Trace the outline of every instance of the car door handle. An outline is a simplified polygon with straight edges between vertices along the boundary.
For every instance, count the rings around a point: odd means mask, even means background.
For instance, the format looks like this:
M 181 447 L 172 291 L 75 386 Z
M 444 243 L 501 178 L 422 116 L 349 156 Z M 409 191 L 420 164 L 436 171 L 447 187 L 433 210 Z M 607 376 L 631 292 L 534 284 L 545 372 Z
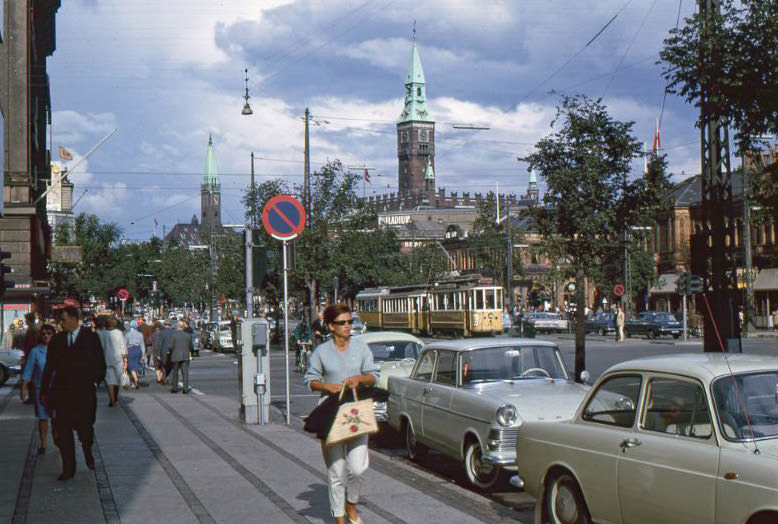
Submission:
M 641 445 L 641 442 L 637 439 L 634 438 L 630 439 L 626 439 L 621 442 L 619 446 L 624 450 L 624 449 L 631 448 Z
M 425 394 L 429 393 L 432 389 L 431 387 L 425 387 L 423 390 L 423 394 Z

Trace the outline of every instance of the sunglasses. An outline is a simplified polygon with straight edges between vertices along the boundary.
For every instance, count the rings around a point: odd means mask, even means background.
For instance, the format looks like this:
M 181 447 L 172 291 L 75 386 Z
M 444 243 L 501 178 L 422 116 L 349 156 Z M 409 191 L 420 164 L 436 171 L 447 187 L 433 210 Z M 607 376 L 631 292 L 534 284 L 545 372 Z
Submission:
M 349 319 L 345 320 L 340 320 L 332 321 L 332 324 L 339 326 L 350 325 L 354 324 L 353 323 L 353 319 Z

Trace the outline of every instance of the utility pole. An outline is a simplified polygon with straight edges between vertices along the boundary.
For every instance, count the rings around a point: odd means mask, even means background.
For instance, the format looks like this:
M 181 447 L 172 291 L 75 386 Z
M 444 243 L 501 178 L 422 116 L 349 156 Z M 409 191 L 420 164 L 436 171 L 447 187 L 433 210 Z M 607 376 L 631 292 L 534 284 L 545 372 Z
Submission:
M 254 162 L 254 152 L 252 151 L 250 155 L 250 175 L 249 204 L 251 207 L 249 215 L 248 224 L 244 231 L 245 239 L 245 272 L 247 319 L 253 319 L 253 233 L 256 222 L 256 204 Z
M 310 152 L 309 129 L 310 113 L 309 108 L 306 107 L 304 115 L 304 176 L 303 199 L 303 206 L 308 217 L 311 213 L 311 198 L 310 175 Z
M 740 351 L 739 341 L 740 331 L 736 300 L 737 290 L 734 242 L 728 247 L 726 239 L 734 239 L 734 217 L 730 216 L 732 212 L 732 186 L 729 153 L 729 138 L 726 122 L 705 113 L 709 95 L 703 90 L 700 104 L 703 112 L 701 116 L 701 175 L 703 230 L 693 235 L 691 245 L 692 273 L 704 277 L 703 293 L 698 294 L 697 310 L 704 312 L 704 352 Z M 721 0 L 698 0 L 700 16 L 700 34 L 704 34 L 708 19 L 719 12 Z M 707 42 L 702 42 L 701 61 L 712 60 L 711 47 Z
M 506 263 L 506 288 L 508 295 L 508 302 L 507 300 L 508 311 L 512 313 L 513 307 L 513 262 L 512 258 L 513 247 L 512 242 L 511 219 L 510 211 L 511 207 L 510 200 L 508 197 L 507 202 L 506 223 L 507 249 L 506 254 L 507 258 Z
M 741 156 L 742 164 L 742 190 L 743 212 L 743 243 L 744 255 L 745 277 L 746 281 L 744 307 L 744 316 L 743 331 L 746 337 L 753 325 L 754 305 L 752 274 L 752 252 L 750 224 L 750 189 L 749 170 L 746 160 L 746 155 L 744 151 Z

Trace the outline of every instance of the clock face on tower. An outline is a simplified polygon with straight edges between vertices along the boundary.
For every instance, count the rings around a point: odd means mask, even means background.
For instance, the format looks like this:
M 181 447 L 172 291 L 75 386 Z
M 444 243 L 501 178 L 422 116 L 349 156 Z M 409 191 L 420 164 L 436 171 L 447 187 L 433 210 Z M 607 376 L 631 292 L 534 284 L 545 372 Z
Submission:
M 408 142 L 408 132 L 406 131 L 402 131 L 401 134 L 401 143 L 405 143 Z
M 429 140 L 429 131 L 425 129 L 421 129 L 418 133 L 419 138 L 419 142 L 428 142 Z

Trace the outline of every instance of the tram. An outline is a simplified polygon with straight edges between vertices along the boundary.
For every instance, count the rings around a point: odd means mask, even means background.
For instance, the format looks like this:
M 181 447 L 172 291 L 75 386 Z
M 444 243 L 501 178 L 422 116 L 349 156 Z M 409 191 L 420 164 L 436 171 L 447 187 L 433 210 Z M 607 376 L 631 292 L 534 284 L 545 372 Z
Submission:
M 403 330 L 418 334 L 432 335 L 442 333 L 464 336 L 498 334 L 503 330 L 502 315 L 504 300 L 504 291 L 502 287 L 493 285 L 491 280 L 477 275 L 439 280 L 430 285 L 370 288 L 361 291 L 356 297 L 357 310 L 369 329 Z

